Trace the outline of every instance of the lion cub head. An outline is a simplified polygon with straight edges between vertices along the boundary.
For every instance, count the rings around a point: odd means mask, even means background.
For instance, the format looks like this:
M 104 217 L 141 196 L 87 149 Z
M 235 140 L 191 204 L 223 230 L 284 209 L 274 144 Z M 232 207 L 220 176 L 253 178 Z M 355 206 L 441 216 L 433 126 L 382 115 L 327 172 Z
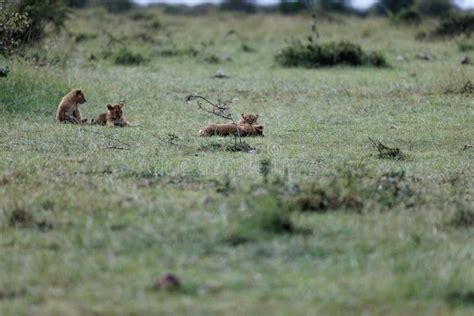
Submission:
M 87 102 L 84 94 L 82 90 L 78 89 L 74 89 L 74 90 L 70 92 L 70 94 L 75 103 L 79 104 L 83 104 L 86 102 Z
M 256 124 L 259 116 L 258 114 L 246 114 L 242 113 L 238 124 L 249 124 L 251 125 Z
M 110 118 L 113 120 L 118 120 L 122 118 L 123 116 L 123 109 L 124 105 L 120 103 L 118 103 L 113 105 L 109 104 L 107 106 L 108 109 L 110 114 Z

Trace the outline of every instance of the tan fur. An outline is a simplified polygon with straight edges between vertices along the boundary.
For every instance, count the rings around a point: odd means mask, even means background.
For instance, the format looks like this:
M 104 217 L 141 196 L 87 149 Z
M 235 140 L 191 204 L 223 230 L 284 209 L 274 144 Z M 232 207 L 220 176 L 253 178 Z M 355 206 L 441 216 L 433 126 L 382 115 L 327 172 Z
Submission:
M 251 125 L 249 124 L 243 124 L 237 125 L 230 123 L 225 124 L 209 124 L 206 128 L 199 131 L 200 136 L 210 136 L 214 135 L 221 136 L 239 136 L 243 137 L 252 136 L 263 136 L 263 126 L 258 124 Z
M 119 126 L 124 127 L 131 125 L 126 119 L 123 114 L 123 109 L 124 105 L 120 103 L 112 105 L 109 104 L 107 105 L 108 111 L 99 115 L 99 117 L 92 123 L 99 125 L 105 125 L 109 127 Z
M 246 114 L 242 113 L 241 116 L 240 121 L 239 119 L 238 125 L 247 124 L 251 124 L 249 125 L 256 124 L 259 116 L 258 114 Z
M 86 102 L 85 94 L 79 89 L 74 89 L 64 96 L 58 106 L 56 117 L 57 122 L 62 122 L 66 123 L 67 122 L 77 124 L 81 124 L 82 122 L 80 113 L 79 108 L 79 104 L 82 104 Z

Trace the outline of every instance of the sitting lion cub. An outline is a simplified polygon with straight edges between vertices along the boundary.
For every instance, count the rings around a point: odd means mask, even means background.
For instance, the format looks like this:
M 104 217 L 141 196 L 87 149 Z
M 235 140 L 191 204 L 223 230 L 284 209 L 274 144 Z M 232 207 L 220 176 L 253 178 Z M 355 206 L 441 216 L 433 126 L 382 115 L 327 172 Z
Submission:
M 81 120 L 81 115 L 79 109 L 79 104 L 85 104 L 86 100 L 84 93 L 79 89 L 74 89 L 64 96 L 58 106 L 56 117 L 57 122 L 65 123 L 69 123 L 80 124 L 85 122 Z
M 258 115 L 248 114 L 242 114 L 238 124 L 231 123 L 219 124 L 209 124 L 206 128 L 199 131 L 200 136 L 210 136 L 214 135 L 221 136 L 239 136 L 243 137 L 252 136 L 263 136 L 263 126 L 257 123 Z
M 101 125 L 105 125 L 111 127 L 117 126 L 122 127 L 130 126 L 130 124 L 125 118 L 123 114 L 123 110 L 124 104 L 119 103 L 111 105 L 109 104 L 107 105 L 108 111 L 99 115 L 99 116 L 96 120 L 92 122 L 92 124 Z

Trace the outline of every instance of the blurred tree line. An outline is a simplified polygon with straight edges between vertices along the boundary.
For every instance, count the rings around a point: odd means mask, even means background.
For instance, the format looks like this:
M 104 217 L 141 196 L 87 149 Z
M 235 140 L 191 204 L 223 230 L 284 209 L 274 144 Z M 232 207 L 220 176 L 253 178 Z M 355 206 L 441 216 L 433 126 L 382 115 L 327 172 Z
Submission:
M 133 0 L 17 0 L 15 1 L 0 1 L 0 54 L 6 55 L 13 49 L 25 43 L 36 41 L 42 37 L 46 26 L 51 24 L 57 31 L 63 27 L 71 8 L 83 8 L 89 6 L 101 6 L 114 13 L 120 13 L 130 10 L 135 6 Z M 389 16 L 399 20 L 419 20 L 418 16 L 426 15 L 435 16 L 447 16 L 454 7 L 450 0 L 380 0 L 370 11 Z M 293 14 L 303 12 L 327 11 L 350 12 L 350 0 L 281 0 L 275 9 L 284 14 Z M 257 5 L 256 0 L 224 0 L 220 6 L 221 10 L 239 11 L 247 13 L 253 13 L 257 11 Z

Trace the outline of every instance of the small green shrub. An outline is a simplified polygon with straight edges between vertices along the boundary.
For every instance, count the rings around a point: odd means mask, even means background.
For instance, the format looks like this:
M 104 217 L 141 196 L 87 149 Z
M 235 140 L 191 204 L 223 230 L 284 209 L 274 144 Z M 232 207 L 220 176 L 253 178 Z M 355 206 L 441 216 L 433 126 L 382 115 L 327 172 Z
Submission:
M 464 34 L 469 36 L 474 30 L 474 13 L 455 13 L 444 19 L 440 23 L 437 28 L 433 31 L 432 36 L 455 36 L 459 35 Z
M 464 206 L 463 206 L 459 208 L 458 209 L 451 220 L 449 224 L 452 226 L 459 228 L 467 228 L 474 227 L 474 211 Z
M 139 21 L 140 20 L 147 20 L 145 21 L 153 20 L 155 16 L 152 14 L 142 10 L 135 10 L 129 14 L 129 17 L 133 20 Z
M 461 43 L 458 43 L 458 47 L 459 51 L 464 52 L 474 51 L 474 43 L 463 42 L 459 42 Z
M 248 44 L 244 43 L 242 43 L 241 48 L 243 52 L 250 53 L 256 52 L 256 49 Z
M 265 239 L 277 235 L 300 233 L 304 232 L 304 230 L 296 227 L 291 218 L 291 213 L 288 208 L 281 204 L 278 200 L 273 197 L 266 197 L 256 201 L 252 201 L 248 214 L 238 220 L 232 228 L 225 238 L 226 242 L 232 245 L 238 245 L 242 243 Z
M 417 12 L 411 9 L 406 8 L 402 8 L 398 13 L 392 15 L 391 17 L 391 21 L 397 24 L 398 24 L 419 25 L 422 21 L 421 15 Z
M 311 39 L 306 44 L 300 41 L 295 41 L 287 47 L 280 51 L 276 56 L 276 60 L 280 65 L 288 67 L 301 67 L 314 68 L 341 65 L 360 66 L 365 65 L 369 65 L 377 67 L 384 67 L 388 65 L 384 56 L 377 52 L 368 53 L 362 50 L 360 46 L 347 41 L 339 42 L 330 42 L 320 44 Z
M 162 26 L 161 22 L 157 19 L 155 19 L 150 25 L 150 27 L 154 30 L 158 30 L 162 28 Z
M 146 63 L 148 60 L 139 53 L 135 53 L 125 48 L 122 48 L 112 55 L 112 59 L 114 64 L 119 65 L 140 65 Z
M 74 39 L 77 44 L 78 43 L 87 41 L 92 40 L 96 38 L 97 38 L 97 34 L 83 33 L 79 33 L 74 36 Z

